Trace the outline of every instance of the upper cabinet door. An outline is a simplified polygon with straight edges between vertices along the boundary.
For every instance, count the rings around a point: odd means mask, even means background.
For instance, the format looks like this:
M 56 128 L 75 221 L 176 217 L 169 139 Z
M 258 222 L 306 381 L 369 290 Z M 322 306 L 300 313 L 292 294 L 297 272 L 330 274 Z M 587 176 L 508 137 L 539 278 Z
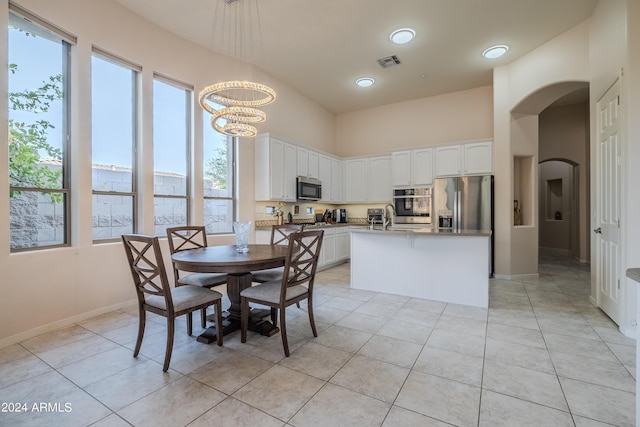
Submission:
M 373 158 L 369 159 L 369 173 L 367 201 L 370 202 L 375 202 L 388 203 L 392 201 L 391 168 L 391 158 L 387 156 L 383 157 Z
M 321 202 L 327 202 L 331 201 L 332 193 L 332 181 L 336 181 L 337 178 L 333 177 L 332 170 L 332 158 L 324 154 L 320 154 L 318 159 L 319 171 L 319 176 L 318 178 L 321 182 L 322 187 Z
M 330 198 L 331 202 L 336 203 L 341 203 L 343 200 L 344 185 L 343 174 L 343 161 L 336 158 L 331 158 L 331 189 Z M 329 190 L 325 190 L 323 185 L 323 192 Z
M 308 175 L 310 178 L 319 179 L 319 153 L 312 151 L 308 151 Z
M 367 202 L 367 188 L 368 168 L 367 159 L 350 159 L 344 161 L 345 179 L 345 202 Z
M 435 161 L 436 169 L 436 176 L 456 176 L 461 175 L 461 163 L 460 159 L 461 149 L 460 145 L 452 145 L 450 146 L 436 147 L 435 150 L 436 157 Z
M 297 147 L 297 176 L 301 176 L 308 177 L 309 175 L 309 150 L 301 147 Z
M 431 185 L 433 182 L 433 148 L 426 148 L 412 151 L 412 162 L 411 166 L 412 176 L 412 185 L 417 186 Z
M 392 186 L 400 187 L 409 186 L 411 185 L 411 151 L 401 151 L 391 153 L 391 180 Z
M 486 141 L 477 143 L 465 144 L 464 149 L 464 174 L 468 175 L 487 174 L 493 173 L 493 162 L 492 141 Z

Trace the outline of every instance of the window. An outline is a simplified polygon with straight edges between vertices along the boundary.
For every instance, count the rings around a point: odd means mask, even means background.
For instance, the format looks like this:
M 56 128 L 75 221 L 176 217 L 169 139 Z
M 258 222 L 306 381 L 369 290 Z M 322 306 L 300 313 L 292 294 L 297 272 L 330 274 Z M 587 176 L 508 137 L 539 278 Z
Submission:
M 8 119 L 9 125 L 10 247 L 12 251 L 69 245 L 70 239 L 70 222 L 68 150 L 69 135 L 68 130 L 69 104 L 68 87 L 70 43 L 76 42 L 73 38 L 10 3 L 8 32 L 9 92 Z
M 188 224 L 189 186 L 188 164 L 191 133 L 192 89 L 163 77 L 155 76 L 153 87 L 153 143 L 154 165 L 154 234 L 159 235 L 166 235 L 166 228 Z
M 135 232 L 136 227 L 135 207 L 136 203 L 135 155 L 137 128 L 137 102 L 136 98 L 139 67 L 129 64 L 95 48 L 92 58 L 92 226 L 94 241 L 114 239 L 121 235 Z
M 210 114 L 203 111 L 203 169 L 204 181 L 203 185 L 204 203 L 204 224 L 208 234 L 225 233 L 233 232 L 233 223 L 235 216 L 235 149 L 234 138 L 221 134 L 213 129 L 210 124 Z

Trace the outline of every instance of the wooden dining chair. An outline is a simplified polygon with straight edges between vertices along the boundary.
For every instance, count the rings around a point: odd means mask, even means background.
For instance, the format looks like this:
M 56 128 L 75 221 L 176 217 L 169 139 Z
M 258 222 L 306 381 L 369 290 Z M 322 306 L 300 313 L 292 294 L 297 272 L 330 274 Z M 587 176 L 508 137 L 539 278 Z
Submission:
M 166 229 L 170 253 L 173 254 L 177 252 L 198 248 L 207 247 L 207 238 L 205 226 L 180 226 Z M 192 285 L 210 288 L 226 284 L 228 276 L 224 273 L 193 273 L 185 274 L 179 271 L 173 263 L 174 280 L 175 286 Z M 206 310 L 201 311 L 201 324 L 203 328 L 206 327 Z
M 271 307 L 272 319 L 274 326 L 280 318 L 280 329 L 285 355 L 289 357 L 289 350 L 286 329 L 286 308 L 307 298 L 309 320 L 314 337 L 318 337 L 313 314 L 313 289 L 316 271 L 324 230 L 314 230 L 291 233 L 288 238 L 288 251 L 285 265 L 281 279 L 267 282 L 245 289 L 240 293 L 241 299 L 241 342 L 246 342 L 250 308 L 249 303 L 253 302 Z
M 285 224 L 281 225 L 273 225 L 271 231 L 270 245 L 288 245 L 289 235 L 295 232 L 299 232 L 304 230 L 304 225 L 300 224 Z M 252 273 L 252 282 L 263 283 L 281 279 L 284 271 L 284 267 L 276 267 L 271 269 L 257 271 Z
M 222 306 L 221 302 L 222 294 L 212 290 L 198 286 L 187 285 L 171 288 L 167 276 L 159 244 L 158 238 L 144 235 L 122 235 L 122 239 L 132 275 L 138 301 L 139 313 L 139 325 L 137 339 L 133 356 L 138 357 L 144 334 L 147 311 L 167 318 L 167 339 L 163 371 L 167 371 L 169 367 L 173 345 L 175 325 L 175 319 L 187 313 L 187 334 L 192 335 L 192 322 L 191 313 L 214 305 L 217 318 L 216 324 L 217 332 L 217 343 L 220 347 L 223 343 L 222 322 Z

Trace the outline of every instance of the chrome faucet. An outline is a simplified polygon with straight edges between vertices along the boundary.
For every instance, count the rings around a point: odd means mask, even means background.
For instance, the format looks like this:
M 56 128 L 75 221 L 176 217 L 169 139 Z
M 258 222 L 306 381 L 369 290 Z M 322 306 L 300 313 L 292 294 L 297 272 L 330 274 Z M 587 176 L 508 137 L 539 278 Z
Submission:
M 384 210 L 384 229 L 386 230 L 392 223 L 393 215 L 394 217 L 396 212 L 395 210 L 395 206 L 390 203 L 385 205 Z M 387 208 L 391 206 L 392 216 L 390 217 L 387 216 Z

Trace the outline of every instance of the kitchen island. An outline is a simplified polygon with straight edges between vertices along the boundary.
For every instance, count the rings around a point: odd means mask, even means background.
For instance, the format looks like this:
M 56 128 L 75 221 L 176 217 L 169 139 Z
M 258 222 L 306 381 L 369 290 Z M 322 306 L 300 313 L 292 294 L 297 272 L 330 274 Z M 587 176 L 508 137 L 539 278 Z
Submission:
M 363 228 L 351 230 L 351 288 L 368 290 L 458 304 L 487 308 L 489 299 L 490 243 L 491 231 L 440 231 L 429 228 L 415 229 L 372 230 Z

